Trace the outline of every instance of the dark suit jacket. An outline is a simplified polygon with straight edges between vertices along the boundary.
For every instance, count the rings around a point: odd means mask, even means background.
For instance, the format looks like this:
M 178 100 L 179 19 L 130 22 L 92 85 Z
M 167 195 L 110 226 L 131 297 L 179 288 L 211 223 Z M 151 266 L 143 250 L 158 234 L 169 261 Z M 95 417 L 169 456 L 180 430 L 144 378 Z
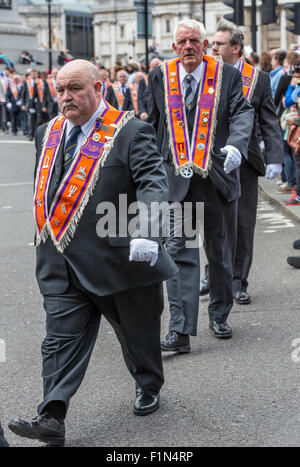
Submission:
M 107 93 L 105 99 L 108 103 L 117 109 L 121 110 L 123 109 L 119 109 L 119 106 L 117 97 L 114 90 L 113 86 L 112 85 L 108 88 Z
M 237 169 L 228 174 L 224 173 L 223 166 L 226 157 L 220 153 L 220 149 L 226 145 L 231 145 L 239 149 L 242 156 L 246 157 L 253 123 L 253 109 L 247 102 L 243 94 L 241 76 L 240 72 L 230 65 L 224 64 L 221 90 L 217 116 L 217 124 L 212 159 L 212 166 L 208 175 L 221 194 L 229 201 L 236 199 L 240 196 L 239 170 Z M 175 175 L 169 143 L 169 136 L 166 122 L 165 101 L 163 85 L 163 77 L 161 68 L 157 66 L 149 75 L 149 90 L 150 94 L 148 122 L 154 126 L 157 134 L 158 149 L 163 156 L 169 179 L 169 201 L 181 201 L 187 193 L 191 179 L 186 179 L 179 175 Z M 194 98 L 188 119 L 194 120 L 197 102 L 197 92 Z
M 41 112 L 42 104 L 39 99 L 36 83 L 34 85 L 34 90 L 32 99 L 31 97 L 30 97 L 27 83 L 25 82 L 22 88 L 22 105 L 25 105 L 26 109 L 26 111 L 29 111 L 29 109 L 35 109 L 37 113 L 38 112 Z
M 59 112 L 57 100 L 56 103 L 52 98 L 48 82 L 46 82 L 48 81 L 44 82 L 44 88 L 43 103 L 43 107 L 46 107 L 50 119 L 54 118 Z
M 130 88 L 128 87 L 125 94 L 124 101 L 122 108 L 122 110 L 127 110 L 125 111 L 131 110 L 135 109 L 134 108 L 131 96 Z
M 255 111 L 254 123 L 248 150 L 248 154 L 247 163 L 257 170 L 260 175 L 265 175 L 265 165 L 259 145 L 258 136 L 258 126 L 262 138 L 265 144 L 265 156 L 267 164 L 274 163 L 283 163 L 283 146 L 280 126 L 271 92 L 269 75 L 262 71 L 260 71 L 255 89 L 250 103 Z
M 20 111 L 20 106 L 17 105 L 17 101 L 21 100 L 22 96 L 22 88 L 21 86 L 18 92 L 17 98 L 16 99 L 11 89 L 10 85 L 9 84 L 6 93 L 6 101 L 12 104 L 12 108 L 11 110 L 12 112 L 16 112 Z
M 56 249 L 50 238 L 37 247 L 37 257 L 36 274 L 41 293 L 45 295 L 63 293 L 68 286 L 68 278 L 67 263 L 71 266 L 79 280 L 86 289 L 100 296 L 113 294 L 125 290 L 141 286 L 146 286 L 160 282 L 172 276 L 176 271 L 176 267 L 158 238 L 150 238 L 159 242 L 159 257 L 154 267 L 150 267 L 149 263 L 133 261 L 129 263 L 129 237 L 118 237 L 120 222 L 125 222 L 126 227 L 132 215 L 121 219 L 117 216 L 116 234 L 103 238 L 98 237 L 96 229 L 97 224 L 104 214 L 99 212 L 98 204 L 102 202 L 111 202 L 118 212 L 119 206 L 119 194 L 127 194 L 127 203 L 125 207 L 138 200 L 149 206 L 152 201 L 162 202 L 168 199 L 168 186 L 166 174 L 161 157 L 157 150 L 154 132 L 150 125 L 133 117 L 120 131 L 115 140 L 104 166 L 100 171 L 99 179 L 82 215 L 73 238 L 63 253 L 59 253 Z M 48 198 L 53 197 L 56 190 L 62 169 L 63 151 L 59 150 L 56 159 L 53 174 L 51 178 Z M 36 164 L 41 154 L 42 143 L 46 125 L 41 125 L 36 132 Z M 53 200 L 48 200 L 48 205 Z
M 149 89 L 144 78 L 139 82 L 138 93 L 138 102 L 139 114 L 144 113 L 144 112 L 148 113 L 149 99 Z

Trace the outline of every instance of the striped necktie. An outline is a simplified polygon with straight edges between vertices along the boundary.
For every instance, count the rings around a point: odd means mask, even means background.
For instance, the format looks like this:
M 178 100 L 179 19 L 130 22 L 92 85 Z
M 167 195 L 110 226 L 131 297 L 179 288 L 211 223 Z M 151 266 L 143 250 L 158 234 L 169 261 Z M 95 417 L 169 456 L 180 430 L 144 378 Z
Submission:
M 67 140 L 64 152 L 64 163 L 63 170 L 64 174 L 66 173 L 70 166 L 72 162 L 75 151 L 76 150 L 77 142 L 78 137 L 81 132 L 81 126 L 77 126 L 73 127 Z
M 187 86 L 186 88 L 185 97 L 185 105 L 188 110 L 189 108 L 189 107 L 194 97 L 194 93 L 192 87 L 192 82 L 194 79 L 192 75 L 191 74 L 187 74 L 185 77 L 185 82 Z

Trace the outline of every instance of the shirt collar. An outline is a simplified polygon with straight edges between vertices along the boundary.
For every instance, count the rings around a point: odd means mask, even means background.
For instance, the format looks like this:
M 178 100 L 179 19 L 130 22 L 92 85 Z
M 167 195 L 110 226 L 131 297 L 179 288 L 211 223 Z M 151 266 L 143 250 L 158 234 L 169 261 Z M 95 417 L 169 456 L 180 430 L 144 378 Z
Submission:
M 183 83 L 183 81 L 186 75 L 191 74 L 197 83 L 197 85 L 200 81 L 202 77 L 203 71 L 203 60 L 198 67 L 191 73 L 188 73 L 185 69 L 181 63 L 180 64 L 180 70 L 179 68 L 180 74 L 180 82 Z
M 87 137 L 90 132 L 95 122 L 97 117 L 102 113 L 105 107 L 103 100 L 102 99 L 96 111 L 88 121 L 82 125 L 81 126 L 81 130 L 84 136 Z M 68 120 L 67 119 L 66 130 L 66 138 L 67 140 L 69 134 L 73 127 L 77 126 Z

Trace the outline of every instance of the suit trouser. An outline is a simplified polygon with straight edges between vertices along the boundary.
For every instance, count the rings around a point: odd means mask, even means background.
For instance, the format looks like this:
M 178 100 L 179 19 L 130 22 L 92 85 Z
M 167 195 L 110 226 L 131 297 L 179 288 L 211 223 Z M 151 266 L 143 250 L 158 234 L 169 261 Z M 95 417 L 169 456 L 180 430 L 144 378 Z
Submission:
M 237 241 L 236 247 L 234 267 L 233 278 L 233 293 L 240 291 L 246 291 L 248 286 L 248 277 L 253 258 L 254 234 L 255 229 L 257 208 L 258 196 L 258 173 L 249 164 L 245 163 L 240 166 L 241 196 L 238 201 Z
M 102 314 L 112 326 L 120 342 L 125 362 L 129 371 L 137 383 L 147 392 L 158 393 L 164 382 L 162 360 L 160 346 L 160 318 L 163 308 L 163 292 L 161 283 L 129 290 L 112 295 L 99 297 L 84 289 L 78 282 L 76 278 L 72 277 L 71 282 L 65 293 L 58 295 L 50 295 L 44 296 L 44 306 L 46 313 L 46 336 L 42 344 L 44 401 L 37 407 L 39 415 L 48 403 L 54 401 L 62 401 L 67 409 L 71 398 L 79 387 L 86 371 L 97 336 Z
M 184 201 L 195 201 L 204 202 L 204 238 L 205 250 L 209 265 L 210 300 L 208 308 L 209 319 L 219 322 L 225 322 L 233 304 L 232 287 L 233 261 L 236 239 L 237 200 L 229 202 L 218 192 L 209 177 L 204 179 L 194 175 L 192 179 L 188 193 Z M 184 334 L 197 335 L 197 328 L 199 301 L 199 284 L 200 280 L 199 253 L 199 248 L 186 248 L 184 239 L 175 242 L 171 237 L 167 242 L 167 249 L 180 271 L 167 281 L 168 297 L 171 315 L 169 329 Z

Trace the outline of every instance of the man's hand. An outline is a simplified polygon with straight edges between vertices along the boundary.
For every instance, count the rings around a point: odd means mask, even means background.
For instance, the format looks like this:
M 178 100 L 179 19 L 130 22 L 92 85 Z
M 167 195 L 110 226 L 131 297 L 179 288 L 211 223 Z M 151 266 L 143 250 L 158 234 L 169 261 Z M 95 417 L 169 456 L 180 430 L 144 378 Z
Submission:
M 282 170 L 282 164 L 280 163 L 270 163 L 272 164 L 268 164 L 266 168 L 265 178 L 270 179 L 270 180 L 275 178 L 281 174 Z
M 229 174 L 231 171 L 239 167 L 241 163 L 242 159 L 242 157 L 239 150 L 236 148 L 230 145 L 226 145 L 225 147 L 220 150 L 223 154 L 227 154 L 224 164 L 224 169 L 225 173 Z
M 158 256 L 158 250 L 159 246 L 158 243 L 147 239 L 132 239 L 130 242 L 130 250 L 129 261 L 139 261 L 150 262 L 150 267 L 154 266 L 157 260 Z

